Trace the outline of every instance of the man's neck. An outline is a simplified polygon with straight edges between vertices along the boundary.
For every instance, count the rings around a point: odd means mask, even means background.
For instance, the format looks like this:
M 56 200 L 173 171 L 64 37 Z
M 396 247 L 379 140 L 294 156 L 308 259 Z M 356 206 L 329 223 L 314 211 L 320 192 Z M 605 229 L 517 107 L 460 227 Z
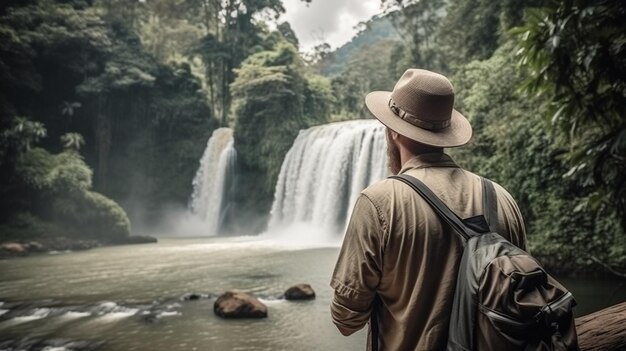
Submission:
M 405 163 L 415 157 L 425 154 L 443 154 L 445 149 L 441 148 L 433 147 L 425 145 L 420 145 L 419 149 L 410 150 L 404 147 L 400 147 L 400 159 L 402 167 L 404 167 Z

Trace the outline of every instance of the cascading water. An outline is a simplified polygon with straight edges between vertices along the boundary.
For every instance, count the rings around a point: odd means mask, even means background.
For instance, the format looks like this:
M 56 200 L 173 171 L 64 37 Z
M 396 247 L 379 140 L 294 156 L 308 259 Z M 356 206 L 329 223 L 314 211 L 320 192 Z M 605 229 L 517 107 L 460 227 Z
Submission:
M 203 232 L 209 235 L 214 235 L 218 234 L 222 226 L 225 215 L 229 209 L 230 203 L 230 196 L 232 192 L 236 154 L 234 147 L 233 130 L 229 128 L 220 128 L 215 130 L 208 141 L 207 146 L 200 162 L 200 166 L 193 180 L 193 192 L 190 204 L 190 210 L 193 215 L 200 223 Z
M 387 162 L 384 126 L 375 120 L 355 120 L 317 126 L 301 131 L 283 162 L 277 182 L 269 227 L 269 232 L 296 223 L 307 223 L 312 226 L 333 233 L 341 231 L 344 227 L 360 191 L 375 181 L 383 179 L 387 174 Z

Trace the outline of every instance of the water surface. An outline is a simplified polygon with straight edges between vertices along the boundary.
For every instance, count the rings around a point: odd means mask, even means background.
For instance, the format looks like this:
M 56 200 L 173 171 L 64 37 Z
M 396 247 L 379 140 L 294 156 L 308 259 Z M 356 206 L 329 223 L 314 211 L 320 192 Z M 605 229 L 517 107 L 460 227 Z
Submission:
M 85 349 L 110 350 L 363 350 L 365 346 L 365 331 L 346 338 L 340 335 L 330 321 L 329 304 L 332 292 L 328 284 L 338 252 L 338 247 L 308 248 L 285 246 L 279 242 L 254 238 L 215 238 L 198 240 L 164 239 L 158 244 L 110 247 L 81 252 L 38 256 L 0 261 L 0 349 L 7 349 L 62 350 Z M 578 315 L 626 300 L 626 288 L 623 283 L 608 280 L 566 279 L 563 283 L 573 291 L 579 303 Z M 253 293 L 269 306 L 269 318 L 257 320 L 225 320 L 213 315 L 213 304 L 217 295 L 229 289 L 238 289 Z M 300 282 L 311 283 L 318 296 L 313 301 L 291 302 L 279 298 L 286 288 Z M 185 301 L 180 298 L 187 293 L 205 294 L 201 300 Z

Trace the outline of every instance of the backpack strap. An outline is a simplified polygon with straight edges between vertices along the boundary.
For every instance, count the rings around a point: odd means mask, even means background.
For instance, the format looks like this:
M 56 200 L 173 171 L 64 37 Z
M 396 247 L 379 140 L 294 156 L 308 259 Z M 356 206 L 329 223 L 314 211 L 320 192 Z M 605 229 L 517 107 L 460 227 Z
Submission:
M 400 174 L 389 178 L 398 180 L 408 185 L 416 191 L 431 207 L 439 216 L 445 222 L 449 225 L 466 241 L 470 239 L 470 237 L 479 235 L 480 234 L 466 225 L 461 218 L 457 215 L 430 190 L 424 183 L 417 179 L 406 174 Z
M 489 180 L 485 178 L 481 177 L 481 180 L 483 188 L 483 206 L 484 216 L 489 227 L 492 232 L 497 232 L 498 219 L 497 208 L 497 201 L 495 189 L 493 183 Z

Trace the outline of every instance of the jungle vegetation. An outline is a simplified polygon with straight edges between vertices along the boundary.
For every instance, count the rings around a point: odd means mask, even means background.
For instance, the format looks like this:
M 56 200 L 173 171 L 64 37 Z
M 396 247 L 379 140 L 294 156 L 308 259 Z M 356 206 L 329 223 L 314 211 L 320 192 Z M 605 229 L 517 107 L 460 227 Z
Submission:
M 248 219 L 246 231 L 257 232 L 265 226 L 280 165 L 299 129 L 332 121 L 369 117 L 362 98 L 372 90 L 389 90 L 407 67 L 422 67 L 448 75 L 457 89 L 457 108 L 471 119 L 476 134 L 470 146 L 451 151 L 461 165 L 507 186 L 519 203 L 526 220 L 532 253 L 560 262 L 570 262 L 576 270 L 626 269 L 626 103 L 626 34 L 626 5 L 619 1 L 545 0 L 520 1 L 456 0 L 380 0 L 384 13 L 359 25 L 361 32 L 349 43 L 335 51 L 323 42 L 312 52 L 301 54 L 297 37 L 289 25 L 276 20 L 285 11 L 281 0 L 8 0 L 0 4 L 0 239 L 61 235 L 91 237 L 114 241 L 157 222 L 171 208 L 185 208 L 191 192 L 191 181 L 208 138 L 217 126 L 233 127 L 238 151 L 237 217 Z

